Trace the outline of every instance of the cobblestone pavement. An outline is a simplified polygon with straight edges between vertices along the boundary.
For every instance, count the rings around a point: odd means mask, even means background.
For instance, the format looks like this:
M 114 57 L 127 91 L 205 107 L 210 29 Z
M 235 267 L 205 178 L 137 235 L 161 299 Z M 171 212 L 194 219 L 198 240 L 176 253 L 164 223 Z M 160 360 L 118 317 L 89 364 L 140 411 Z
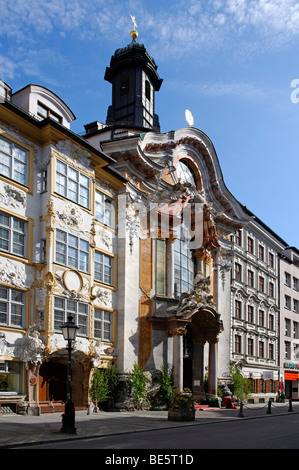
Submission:
M 243 409 L 207 408 L 196 411 L 195 421 L 189 422 L 176 422 L 168 421 L 167 411 L 101 412 L 89 414 L 85 411 L 76 411 L 76 434 L 72 435 L 60 433 L 62 422 L 62 413 L 47 413 L 37 416 L 6 414 L 0 415 L 0 448 L 11 448 L 17 445 L 35 444 L 73 439 L 130 433 L 142 432 L 157 429 L 166 429 L 176 427 L 192 426 L 211 423 L 216 421 L 220 422 L 230 420 L 243 420 L 261 418 L 269 418 L 290 412 L 299 413 L 299 403 L 293 403 L 290 408 L 288 403 L 273 403 L 269 409 L 268 404 L 252 405 L 244 405 Z

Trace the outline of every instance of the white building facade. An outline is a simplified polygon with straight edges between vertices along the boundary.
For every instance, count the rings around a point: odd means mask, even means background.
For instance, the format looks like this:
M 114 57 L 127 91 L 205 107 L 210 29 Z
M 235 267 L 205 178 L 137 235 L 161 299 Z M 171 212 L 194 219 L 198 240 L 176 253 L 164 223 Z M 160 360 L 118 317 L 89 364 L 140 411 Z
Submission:
M 299 290 L 299 253 L 297 248 L 293 247 L 287 247 L 281 254 L 279 262 L 280 262 L 280 392 L 285 394 L 287 398 L 291 398 L 294 400 L 299 400 L 299 394 L 298 390 L 299 384 Z

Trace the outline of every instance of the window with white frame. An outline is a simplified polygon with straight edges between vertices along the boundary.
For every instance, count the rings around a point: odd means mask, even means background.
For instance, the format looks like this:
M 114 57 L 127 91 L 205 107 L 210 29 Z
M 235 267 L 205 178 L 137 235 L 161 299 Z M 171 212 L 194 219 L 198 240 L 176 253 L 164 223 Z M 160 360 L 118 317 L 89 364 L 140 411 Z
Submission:
M 23 148 L 4 138 L 0 136 L 0 174 L 9 178 L 23 185 L 28 185 L 28 160 L 29 152 Z
M 4 325 L 11 326 L 22 327 L 24 323 L 25 297 L 24 292 L 14 289 L 7 288 L 2 286 L 0 289 L 0 323 Z
M 59 264 L 85 272 L 89 272 L 89 242 L 64 231 L 57 229 L 56 232 L 56 242 L 55 257 L 55 261 Z
M 299 312 L 298 301 L 297 299 L 293 299 L 293 311 L 297 313 Z
M 95 219 L 110 227 L 114 227 L 114 203 L 113 199 L 101 192 L 97 190 L 96 189 L 95 196 Z
M 102 341 L 106 341 L 111 342 L 112 340 L 112 313 L 104 310 L 99 309 L 95 309 L 94 312 L 94 338 L 101 339 Z
M 27 222 L 6 213 L 0 211 L 0 250 L 20 256 L 25 257 L 26 255 L 26 244 L 27 226 Z
M 56 162 L 56 178 L 55 191 L 60 195 L 67 198 L 80 205 L 86 208 L 90 208 L 90 178 L 84 175 L 79 171 L 57 159 Z
M 56 331 L 61 332 L 61 327 L 67 320 L 68 316 L 72 316 L 74 323 L 79 327 L 78 332 L 79 335 L 86 336 L 88 335 L 89 308 L 87 303 L 85 303 L 56 296 L 54 298 L 54 330 Z
M 96 251 L 95 254 L 95 269 L 94 276 L 96 281 L 111 285 L 113 284 L 113 258 L 110 256 L 100 252 Z

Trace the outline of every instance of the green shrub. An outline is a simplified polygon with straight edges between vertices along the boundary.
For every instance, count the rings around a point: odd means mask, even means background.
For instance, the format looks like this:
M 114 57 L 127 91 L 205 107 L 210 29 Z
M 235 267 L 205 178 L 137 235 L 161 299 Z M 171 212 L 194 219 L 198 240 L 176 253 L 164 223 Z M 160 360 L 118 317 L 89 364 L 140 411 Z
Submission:
M 134 404 L 137 409 L 141 409 L 148 405 L 149 401 L 147 397 L 147 385 L 149 382 L 149 380 L 137 363 L 135 363 L 132 371 L 128 375 L 128 382 L 130 393 L 134 401 Z

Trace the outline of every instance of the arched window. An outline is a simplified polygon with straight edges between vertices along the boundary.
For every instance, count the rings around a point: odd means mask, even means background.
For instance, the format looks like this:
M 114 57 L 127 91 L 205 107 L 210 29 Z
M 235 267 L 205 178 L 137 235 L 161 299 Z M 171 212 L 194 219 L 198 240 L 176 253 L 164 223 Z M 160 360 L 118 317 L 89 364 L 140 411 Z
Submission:
M 189 183 L 193 186 L 196 187 L 195 179 L 192 171 L 187 163 L 182 161 L 179 161 L 176 166 L 177 177 L 180 182 L 183 183 Z
M 194 261 L 192 251 L 188 248 L 188 243 L 190 239 L 190 235 L 189 231 L 186 226 L 182 224 L 178 231 L 178 235 L 179 235 L 174 244 L 174 282 L 175 284 L 174 289 L 175 297 L 179 298 L 182 293 L 186 292 L 190 293 L 194 288 Z

